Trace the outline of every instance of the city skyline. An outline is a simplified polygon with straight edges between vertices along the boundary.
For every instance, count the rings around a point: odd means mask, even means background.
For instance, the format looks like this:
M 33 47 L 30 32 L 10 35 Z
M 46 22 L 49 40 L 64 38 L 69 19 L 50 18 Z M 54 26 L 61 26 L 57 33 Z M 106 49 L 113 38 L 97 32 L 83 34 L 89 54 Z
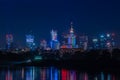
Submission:
M 60 38 L 58 39 L 59 38 L 57 37 L 61 37 L 56 35 L 58 35 L 58 32 L 55 30 L 51 29 L 50 34 L 51 35 L 50 38 L 51 36 L 50 40 L 46 40 L 44 37 L 44 39 L 40 39 L 39 42 L 36 42 L 36 36 L 33 36 L 35 35 L 31 32 L 28 34 L 27 34 L 23 36 L 27 38 L 25 38 L 25 42 L 24 46 L 22 46 L 19 44 L 17 44 L 13 35 L 14 34 L 6 34 L 6 43 L 4 45 L 6 46 L 1 45 L 1 48 L 10 49 L 21 48 L 25 48 L 25 47 L 30 49 L 33 50 L 37 48 L 38 47 L 44 49 L 50 48 L 53 49 L 57 50 L 55 49 L 66 48 L 81 48 L 85 50 L 90 49 L 110 49 L 118 47 L 119 48 L 117 40 L 117 34 L 113 33 L 108 33 L 96 34 L 96 36 L 83 35 L 82 33 L 82 35 L 78 35 L 78 34 L 73 31 L 75 31 L 73 25 L 72 21 L 70 24 L 70 28 L 68 30 L 69 32 L 68 33 L 63 35 L 61 40 Z
M 0 3 L 0 11 L 1 9 L 0 16 L 0 41 L 1 41 L 0 45 L 4 45 L 2 44 L 6 42 L 5 41 L 4 35 L 11 33 L 14 37 L 15 35 L 16 42 L 22 45 L 25 44 L 25 39 L 24 35 L 30 33 L 28 32 L 32 31 L 36 37 L 36 41 L 37 40 L 43 39 L 43 37 L 48 40 L 50 39 L 50 35 L 49 33 L 45 33 L 43 32 L 48 32 L 52 29 L 54 29 L 58 31 L 59 32 L 58 35 L 61 34 L 63 33 L 61 32 L 65 32 L 68 30 L 70 22 L 73 21 L 75 32 L 79 34 L 85 34 L 89 35 L 101 33 L 114 32 L 119 34 L 120 24 L 119 25 L 120 19 L 120 15 L 119 7 L 120 9 L 119 1 L 106 0 L 102 0 L 98 1 L 92 0 L 91 1 L 87 0 L 82 1 L 76 0 L 62 0 L 58 1 L 54 0 L 50 1 L 42 1 L 34 0 L 36 1 L 28 0 L 16 0 L 18 1 L 13 0 L 7 1 L 9 0 L 1 0 Z
M 120 80 L 119 74 L 120 70 L 120 0 L 0 0 L 0 68 L 0 80 Z

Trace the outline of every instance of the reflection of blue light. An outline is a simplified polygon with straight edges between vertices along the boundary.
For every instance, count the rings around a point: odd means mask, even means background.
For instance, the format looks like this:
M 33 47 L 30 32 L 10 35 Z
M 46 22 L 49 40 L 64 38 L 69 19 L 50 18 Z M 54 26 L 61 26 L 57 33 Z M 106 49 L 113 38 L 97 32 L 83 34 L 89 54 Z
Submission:
M 108 80 L 111 80 L 111 76 L 112 75 L 108 74 Z
M 51 66 L 50 73 L 50 80 L 54 80 L 52 78 L 53 73 L 52 75 L 52 68 Z
M 33 80 L 33 74 L 32 76 L 33 71 L 31 67 L 26 71 L 26 80 Z
M 49 80 L 50 78 L 50 72 L 49 74 L 50 71 L 48 67 L 46 70 L 46 80 Z
M 56 68 L 55 71 L 54 80 L 58 80 L 58 72 Z
M 35 70 L 33 66 L 32 73 L 32 80 L 36 79 L 34 78 L 35 76 Z
M 101 74 L 101 80 L 104 80 L 104 75 L 102 71 Z
M 50 80 L 58 80 L 58 76 L 59 78 L 58 73 L 58 69 L 56 69 L 52 67 L 50 69 Z

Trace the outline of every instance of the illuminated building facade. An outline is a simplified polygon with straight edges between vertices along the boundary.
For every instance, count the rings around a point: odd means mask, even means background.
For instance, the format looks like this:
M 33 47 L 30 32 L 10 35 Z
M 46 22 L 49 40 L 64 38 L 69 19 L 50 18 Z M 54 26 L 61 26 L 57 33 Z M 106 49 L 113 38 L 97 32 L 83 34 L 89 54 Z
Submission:
M 6 37 L 6 49 L 12 49 L 13 47 L 13 35 L 11 34 L 7 34 Z
M 79 48 L 81 48 L 85 50 L 87 50 L 88 44 L 88 36 L 80 36 L 79 39 Z
M 35 47 L 34 36 L 32 35 L 26 35 L 26 43 L 28 48 L 32 50 L 36 48 Z
M 95 49 L 111 49 L 115 47 L 115 43 L 114 36 L 116 36 L 112 33 L 108 34 L 102 34 L 98 36 L 100 37 L 94 38 L 92 40 L 92 46 L 93 44 L 92 48 Z
M 115 47 L 114 34 L 112 33 L 110 34 L 106 34 L 100 35 L 100 48 L 103 49 L 110 49 Z
M 53 30 L 51 32 L 51 40 L 50 45 L 51 49 L 59 49 L 60 48 L 60 44 L 57 38 L 57 31 Z
M 92 42 L 93 47 L 91 48 L 95 49 L 99 49 L 100 48 L 99 43 L 99 39 L 98 38 L 94 38 L 93 37 Z
M 76 35 L 75 37 L 73 26 L 71 22 L 71 26 L 70 31 L 67 37 L 68 39 L 68 48 L 76 48 Z
M 46 40 L 42 40 L 41 42 L 40 40 L 40 48 L 44 50 L 47 48 L 47 41 Z

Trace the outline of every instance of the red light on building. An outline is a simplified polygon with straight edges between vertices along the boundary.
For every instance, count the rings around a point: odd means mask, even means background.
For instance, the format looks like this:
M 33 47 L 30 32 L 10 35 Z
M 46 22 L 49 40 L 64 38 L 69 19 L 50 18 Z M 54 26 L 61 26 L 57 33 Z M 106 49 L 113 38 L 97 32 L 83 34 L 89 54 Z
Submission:
M 62 45 L 61 48 L 63 49 L 68 47 L 66 45 Z

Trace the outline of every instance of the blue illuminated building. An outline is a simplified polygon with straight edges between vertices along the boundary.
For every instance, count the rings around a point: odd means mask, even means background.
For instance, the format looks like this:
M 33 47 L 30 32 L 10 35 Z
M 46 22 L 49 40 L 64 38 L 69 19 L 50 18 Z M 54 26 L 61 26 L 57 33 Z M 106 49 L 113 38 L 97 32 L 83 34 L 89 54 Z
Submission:
M 52 30 L 51 33 L 51 38 L 50 45 L 51 49 L 54 49 L 55 50 L 60 48 L 60 44 L 57 38 L 57 31 Z
M 26 44 L 29 49 L 34 50 L 35 48 L 34 36 L 29 34 L 30 35 L 26 35 Z

